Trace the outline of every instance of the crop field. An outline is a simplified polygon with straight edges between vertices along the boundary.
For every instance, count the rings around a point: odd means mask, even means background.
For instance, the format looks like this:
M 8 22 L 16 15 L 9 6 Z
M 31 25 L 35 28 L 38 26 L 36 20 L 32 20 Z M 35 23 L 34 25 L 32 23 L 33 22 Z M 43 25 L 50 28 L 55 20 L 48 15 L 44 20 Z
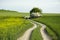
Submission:
M 27 19 L 22 18 L 22 14 L 18 13 L 19 12 L 6 11 L 0 11 L 0 40 L 18 40 L 16 39 L 23 35 L 24 32 L 28 29 L 33 26 L 30 22 L 31 21 L 25 20 Z
M 47 29 L 46 27 L 48 33 L 53 39 L 54 40 L 60 40 L 60 16 L 57 15 L 53 16 L 48 16 L 44 15 L 46 16 L 41 16 L 43 17 L 32 19 L 36 21 L 44 24 L 47 25 Z

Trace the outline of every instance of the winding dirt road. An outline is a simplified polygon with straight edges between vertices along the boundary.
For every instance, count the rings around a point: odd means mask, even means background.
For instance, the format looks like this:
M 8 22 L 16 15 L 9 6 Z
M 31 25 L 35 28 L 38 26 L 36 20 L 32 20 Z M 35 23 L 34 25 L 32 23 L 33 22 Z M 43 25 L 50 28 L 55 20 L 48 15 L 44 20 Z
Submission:
M 46 31 L 46 25 L 43 24 L 35 21 L 31 20 L 32 21 L 36 24 L 39 24 L 41 26 L 40 31 L 40 32 L 42 36 L 43 40 L 52 40 L 52 39 L 48 34 Z
M 29 40 L 30 37 L 32 32 L 36 27 L 37 29 L 37 25 L 38 23 L 41 27 L 40 30 L 43 40 L 52 40 L 52 38 L 47 34 L 46 29 L 46 25 L 43 24 L 35 21 L 29 19 L 30 22 L 31 20 L 31 22 L 34 26 L 26 31 L 23 36 L 17 39 L 18 40 Z
M 26 31 L 23 36 L 17 39 L 18 40 L 29 40 L 31 34 L 34 29 L 38 27 L 37 26 L 36 24 L 31 22 L 34 26 Z

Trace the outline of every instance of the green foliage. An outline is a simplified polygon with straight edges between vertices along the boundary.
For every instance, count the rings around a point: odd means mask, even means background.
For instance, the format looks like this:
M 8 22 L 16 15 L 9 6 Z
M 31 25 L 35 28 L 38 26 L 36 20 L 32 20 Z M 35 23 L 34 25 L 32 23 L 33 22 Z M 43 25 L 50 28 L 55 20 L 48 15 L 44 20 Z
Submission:
M 54 40 L 60 40 L 60 16 L 42 16 L 42 17 L 34 19 L 35 21 L 43 23 L 47 25 L 47 30 L 49 34 L 53 39 Z
M 40 12 L 41 14 L 42 10 L 38 8 L 33 8 L 30 12 L 30 13 L 34 12 L 32 13 Z

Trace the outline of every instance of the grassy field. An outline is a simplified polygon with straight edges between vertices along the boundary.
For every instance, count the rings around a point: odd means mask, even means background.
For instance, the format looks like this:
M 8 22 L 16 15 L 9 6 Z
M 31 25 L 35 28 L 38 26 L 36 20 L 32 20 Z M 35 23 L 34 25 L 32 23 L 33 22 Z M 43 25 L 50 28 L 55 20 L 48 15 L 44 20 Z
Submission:
M 27 16 L 31 15 L 28 13 L 23 13 L 14 11 L 4 10 L 0 10 L 0 40 L 15 40 L 19 37 L 22 36 L 25 31 L 31 27 L 32 27 L 32 23 L 31 25 L 30 21 L 27 20 L 22 17 Z M 42 17 L 38 18 L 34 18 L 33 20 L 35 20 L 35 21 L 43 23 L 47 25 L 47 29 L 46 27 L 48 33 L 53 39 L 54 40 L 60 40 L 60 21 L 59 17 L 60 19 L 60 14 L 49 14 L 45 13 L 47 14 L 42 14 Z M 40 27 L 37 28 L 33 31 L 31 35 L 30 40 L 42 40 L 42 39 L 41 35 L 39 31 L 40 29 Z M 23 25 L 22 26 L 22 24 L 23 24 Z M 28 28 L 28 26 L 29 26 L 29 27 Z
M 30 22 L 30 21 L 27 20 L 21 17 L 28 15 L 26 13 L 24 16 L 22 12 L 22 14 L 18 12 L 13 11 L 1 10 L 0 11 L 0 40 L 16 40 L 18 37 L 22 36 L 24 32 L 28 29 L 33 26 Z
M 47 25 L 47 31 L 49 35 L 54 39 L 52 40 L 60 40 L 60 16 L 56 15 L 58 16 L 54 15 L 56 16 L 48 16 L 44 15 L 46 16 L 41 16 L 43 17 L 32 19 L 38 22 L 40 22 Z
M 42 16 L 60 16 L 60 13 L 43 13 Z
M 16 16 L 20 17 L 29 16 L 29 13 L 19 12 L 15 11 L 5 10 L 0 10 L 0 16 L 13 16 L 18 17 Z

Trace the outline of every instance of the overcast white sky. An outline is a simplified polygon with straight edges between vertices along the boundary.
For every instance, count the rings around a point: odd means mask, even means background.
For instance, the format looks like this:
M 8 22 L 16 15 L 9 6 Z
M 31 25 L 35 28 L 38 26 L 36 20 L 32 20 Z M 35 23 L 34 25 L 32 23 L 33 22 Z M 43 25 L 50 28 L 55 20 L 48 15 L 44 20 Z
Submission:
M 24 12 L 29 12 L 33 7 L 37 7 L 42 9 L 42 11 L 46 13 L 47 12 L 55 12 L 53 13 L 57 12 L 60 13 L 60 0 L 0 0 L 0 9 L 13 10 Z

